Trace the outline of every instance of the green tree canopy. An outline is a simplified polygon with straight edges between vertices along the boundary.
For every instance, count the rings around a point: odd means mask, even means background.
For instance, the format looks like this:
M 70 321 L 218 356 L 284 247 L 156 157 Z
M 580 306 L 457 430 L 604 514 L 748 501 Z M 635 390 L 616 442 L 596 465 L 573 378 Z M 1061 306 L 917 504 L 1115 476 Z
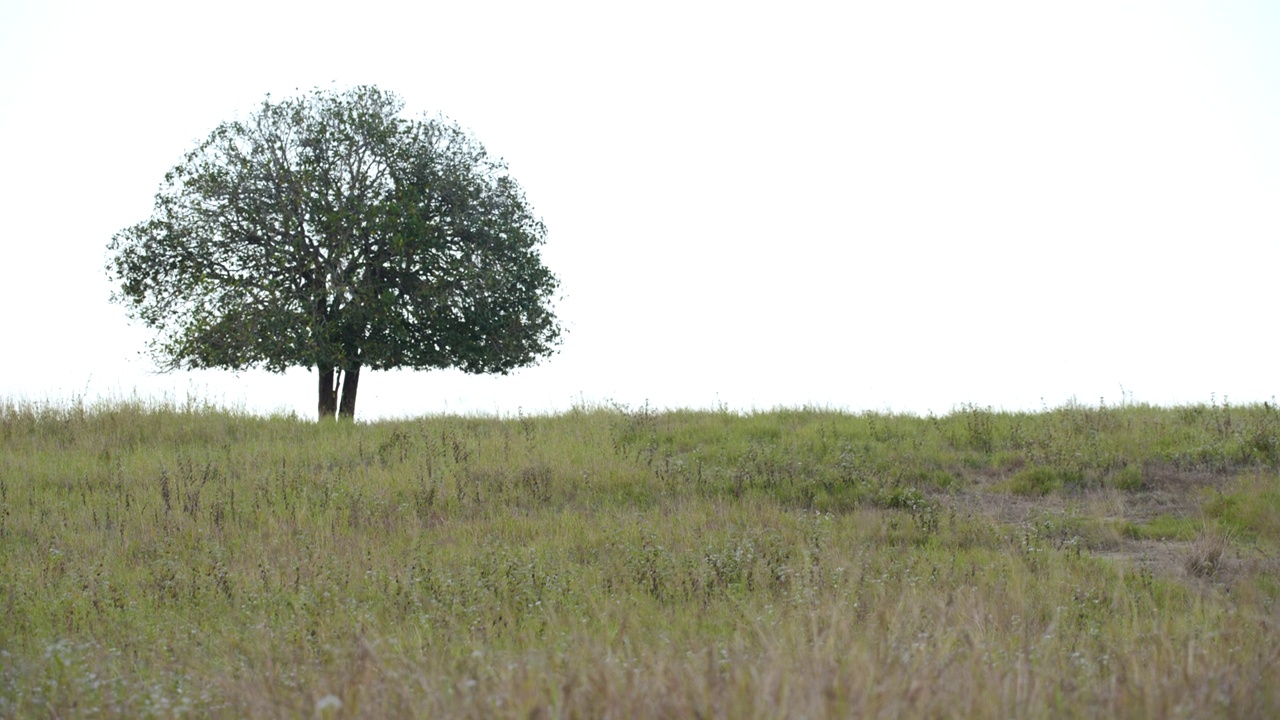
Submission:
M 551 306 L 558 281 L 539 259 L 546 232 L 502 162 L 488 156 L 479 142 L 454 124 L 438 119 L 405 119 L 400 98 L 367 85 L 343 92 L 321 91 L 275 103 L 269 96 L 248 120 L 222 123 L 165 176 L 150 219 L 117 233 L 110 242 L 107 272 L 119 288 L 112 299 L 126 306 L 131 317 L 158 332 L 148 348 L 162 369 L 262 367 L 277 372 L 293 366 L 312 367 L 319 373 L 319 416 L 353 416 L 360 369 L 455 367 L 470 373 L 505 373 L 553 353 L 561 332 Z

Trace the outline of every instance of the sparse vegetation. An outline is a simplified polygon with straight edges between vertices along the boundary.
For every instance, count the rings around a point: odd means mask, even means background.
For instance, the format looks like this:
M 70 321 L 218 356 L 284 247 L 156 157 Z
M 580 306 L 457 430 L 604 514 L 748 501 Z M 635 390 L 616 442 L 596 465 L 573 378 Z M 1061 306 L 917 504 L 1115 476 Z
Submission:
M 0 402 L 0 717 L 54 716 L 371 717 L 1270 717 L 1280 712 L 1280 555 L 1280 472 L 1275 405 L 1066 407 L 1011 414 L 969 405 L 941 418 L 848 413 L 806 409 L 751 413 L 584 407 L 555 417 L 442 417 L 364 424 L 253 417 L 208 407 L 121 402 L 97 407 Z

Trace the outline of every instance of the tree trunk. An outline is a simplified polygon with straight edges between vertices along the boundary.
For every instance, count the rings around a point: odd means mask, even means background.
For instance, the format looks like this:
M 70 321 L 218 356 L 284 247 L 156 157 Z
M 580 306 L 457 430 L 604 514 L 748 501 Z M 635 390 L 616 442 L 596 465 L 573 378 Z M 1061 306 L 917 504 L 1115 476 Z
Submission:
M 342 386 L 342 395 L 339 415 L 340 419 L 354 420 L 354 416 L 360 371 L 360 366 L 356 365 L 345 370 L 345 379 Z
M 319 420 L 323 421 L 334 417 L 337 411 L 337 387 L 335 383 L 338 374 L 332 366 L 317 368 L 319 373 L 319 384 L 318 389 L 319 395 L 318 410 Z

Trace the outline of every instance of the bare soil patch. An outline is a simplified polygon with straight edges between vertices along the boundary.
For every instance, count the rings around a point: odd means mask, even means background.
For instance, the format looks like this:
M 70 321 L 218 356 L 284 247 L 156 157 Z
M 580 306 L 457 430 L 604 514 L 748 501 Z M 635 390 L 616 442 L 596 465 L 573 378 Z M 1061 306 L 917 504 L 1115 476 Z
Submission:
M 1206 490 L 1222 489 L 1235 474 L 1180 470 L 1170 465 L 1149 465 L 1144 468 L 1142 490 L 1126 491 L 1109 488 L 1054 492 L 1041 496 L 1015 495 L 1000 487 L 1017 469 L 1000 472 L 974 472 L 966 489 L 946 496 L 945 501 L 958 512 L 985 517 L 1009 526 L 1037 527 L 1066 519 L 1086 519 L 1103 528 L 1101 541 L 1096 537 L 1085 544 L 1096 556 L 1126 563 L 1135 569 L 1167 577 L 1183 577 L 1199 583 L 1223 584 L 1239 574 L 1246 566 L 1266 560 L 1252 557 L 1225 539 L 1225 548 L 1206 547 L 1213 540 L 1141 539 L 1127 536 L 1120 531 L 1128 523 L 1141 524 L 1162 516 L 1194 518 L 1201 516 Z

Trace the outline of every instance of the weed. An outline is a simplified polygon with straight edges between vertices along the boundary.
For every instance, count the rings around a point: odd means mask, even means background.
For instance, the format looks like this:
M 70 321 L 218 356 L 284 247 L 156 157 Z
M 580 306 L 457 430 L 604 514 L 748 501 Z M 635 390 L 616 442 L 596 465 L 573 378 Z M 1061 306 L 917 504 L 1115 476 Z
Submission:
M 1196 539 L 1185 561 L 1184 566 L 1188 574 L 1202 578 L 1210 578 L 1215 576 L 1221 567 L 1229 545 L 1227 536 L 1217 533 L 1203 533 Z

